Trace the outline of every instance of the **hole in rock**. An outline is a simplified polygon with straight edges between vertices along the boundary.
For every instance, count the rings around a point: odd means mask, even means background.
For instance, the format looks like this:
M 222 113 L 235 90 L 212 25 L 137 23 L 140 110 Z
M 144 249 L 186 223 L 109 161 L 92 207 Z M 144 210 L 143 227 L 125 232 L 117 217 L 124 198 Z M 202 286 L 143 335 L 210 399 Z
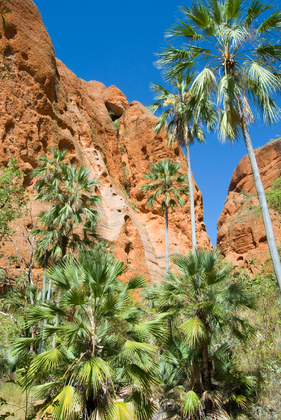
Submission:
M 125 247 L 125 253 L 128 254 L 129 254 L 132 249 L 132 244 L 130 241 Z
M 71 152 L 75 151 L 75 147 L 73 143 L 69 140 L 65 139 L 59 141 L 59 150 L 64 150 L 73 151 Z
M 23 180 L 23 184 L 24 188 L 28 188 L 31 184 L 32 182 L 32 178 L 30 172 L 30 170 L 28 170 L 24 173 L 26 173 L 26 175 Z
M 11 25 L 10 25 L 6 28 L 5 32 L 5 36 L 8 40 L 12 39 L 17 35 L 17 31 L 15 26 Z
M 110 117 L 113 122 L 119 119 L 120 117 L 119 115 L 118 117 L 112 109 L 108 109 L 108 112 Z
M 79 163 L 77 158 L 76 157 L 72 157 L 70 160 L 70 163 L 73 165 L 78 165 L 78 163 Z
M 4 52 L 4 56 L 7 57 L 13 56 L 15 54 L 9 45 Z
M 175 151 L 176 156 L 179 156 L 180 152 L 180 151 L 178 147 L 176 147 L 174 151 Z
M 237 259 L 237 261 L 243 261 L 243 256 L 239 256 Z
M 147 149 L 146 146 L 143 146 L 141 149 L 142 153 L 145 154 L 147 153 Z
M 15 124 L 14 123 L 10 121 L 10 122 L 7 123 L 5 129 L 6 133 L 8 133 L 14 129 L 15 128 Z
M 28 56 L 27 53 L 23 52 L 21 54 L 22 58 L 26 61 L 28 60 Z

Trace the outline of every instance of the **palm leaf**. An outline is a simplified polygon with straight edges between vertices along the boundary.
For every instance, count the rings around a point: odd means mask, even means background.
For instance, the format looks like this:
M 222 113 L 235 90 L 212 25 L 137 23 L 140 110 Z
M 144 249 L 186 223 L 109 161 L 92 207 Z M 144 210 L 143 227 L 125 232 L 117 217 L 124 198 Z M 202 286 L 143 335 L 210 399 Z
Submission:
M 136 418 L 136 414 L 132 403 L 128 403 L 121 401 L 115 401 L 111 403 L 110 404 L 106 411 L 106 420 L 135 420 Z
M 88 396 L 92 395 L 95 397 L 98 391 L 109 378 L 111 378 L 112 372 L 110 367 L 103 359 L 96 357 L 92 357 L 89 359 L 79 367 L 79 371 L 77 375 L 82 384 L 86 386 L 86 395 Z
M 195 316 L 191 318 L 190 318 L 181 324 L 179 328 L 184 334 L 185 338 L 189 344 L 194 346 L 195 345 L 203 339 L 207 337 L 207 332 L 205 327 L 201 320 L 196 316 Z
M 182 403 L 181 403 L 184 414 L 190 417 L 193 417 L 196 411 L 202 408 L 202 405 L 200 399 L 196 393 L 192 390 L 190 390 L 183 396 Z
M 128 340 L 124 343 L 124 344 L 120 353 L 120 357 L 122 358 L 129 359 L 133 359 L 136 355 L 140 358 L 145 358 L 149 357 L 150 358 L 154 355 L 155 355 L 157 351 L 157 347 L 153 345 L 146 343 L 139 342 Z
M 50 416 L 55 420 L 74 420 L 79 416 L 83 409 L 83 401 L 79 393 L 76 388 L 70 385 L 66 385 L 63 389 L 53 400 L 46 408 L 42 410 L 37 413 L 37 419 L 45 418 Z

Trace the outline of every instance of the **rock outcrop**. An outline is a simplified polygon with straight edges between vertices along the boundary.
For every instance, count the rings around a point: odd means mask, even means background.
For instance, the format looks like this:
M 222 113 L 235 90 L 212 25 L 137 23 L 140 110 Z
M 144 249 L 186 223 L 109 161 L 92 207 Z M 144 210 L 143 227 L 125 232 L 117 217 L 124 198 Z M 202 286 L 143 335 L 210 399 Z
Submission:
M 228 194 L 224 208 L 219 218 L 217 225 L 218 230 L 217 241 L 217 245 L 221 250 L 224 256 L 237 267 L 243 267 L 254 273 L 260 269 L 270 257 L 259 202 L 256 193 L 253 176 L 248 156 L 245 156 L 239 163 L 234 172 L 230 182 Z M 270 189 L 275 179 L 281 176 L 281 139 L 277 139 L 256 150 L 255 153 L 263 184 L 265 189 Z M 281 217 L 277 212 L 270 210 L 277 245 L 280 246 L 281 236 Z
M 107 87 L 96 81 L 87 82 L 77 78 L 63 63 L 55 59 L 54 49 L 42 21 L 39 11 L 31 0 L 11 0 L 12 13 L 7 16 L 7 30 L 0 33 L 0 52 L 12 72 L 0 81 L 1 86 L 0 103 L 1 110 L 0 131 L 0 165 L 6 165 L 10 155 L 17 157 L 20 167 L 26 174 L 24 183 L 32 198 L 34 182 L 30 176 L 30 171 L 38 166 L 38 159 L 41 154 L 48 154 L 49 147 L 67 148 L 69 162 L 91 168 L 91 176 L 100 178 L 99 191 L 103 199 L 100 209 L 101 216 L 98 227 L 99 235 L 113 244 L 116 256 L 128 264 L 130 268 L 128 275 L 143 273 L 152 281 L 159 281 L 164 270 L 164 219 L 160 212 L 159 208 L 151 211 L 146 208 L 146 196 L 140 192 L 140 186 L 144 183 L 143 176 L 151 163 L 163 159 L 170 158 L 182 162 L 184 171 L 186 167 L 184 156 L 179 146 L 167 147 L 164 134 L 155 135 L 152 130 L 157 120 L 142 104 L 136 101 L 129 104 L 122 92 L 115 86 Z M 191 236 L 189 202 L 170 216 L 170 253 L 179 252 L 187 252 L 191 247 Z M 194 183 L 198 241 L 200 247 L 210 247 L 203 219 L 202 195 Z M 33 224 L 40 209 L 38 203 L 32 202 Z

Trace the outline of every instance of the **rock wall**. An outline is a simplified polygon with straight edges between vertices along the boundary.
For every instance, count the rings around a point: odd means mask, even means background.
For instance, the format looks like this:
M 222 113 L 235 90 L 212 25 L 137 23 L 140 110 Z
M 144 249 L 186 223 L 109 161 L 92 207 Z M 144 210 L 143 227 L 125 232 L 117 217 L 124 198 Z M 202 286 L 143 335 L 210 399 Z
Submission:
M 101 214 L 98 229 L 100 235 L 114 245 L 115 255 L 128 264 L 130 268 L 128 275 L 143 273 L 152 281 L 159 281 L 164 271 L 164 219 L 158 207 L 152 211 L 147 209 L 145 195 L 140 192 L 144 174 L 151 163 L 163 159 L 170 158 L 182 162 L 184 172 L 186 168 L 184 156 L 179 146 L 168 147 L 163 134 L 155 135 L 152 130 L 157 120 L 142 104 L 136 101 L 129 104 L 122 92 L 115 86 L 107 87 L 96 81 L 87 82 L 79 79 L 55 57 L 53 46 L 44 26 L 39 11 L 31 0 L 11 0 L 12 13 L 7 16 L 7 31 L 0 30 L 0 52 L 11 70 L 11 74 L 0 80 L 0 107 L 1 111 L 0 130 L 0 165 L 6 165 L 10 155 L 16 156 L 20 167 L 26 174 L 24 183 L 32 198 L 33 192 L 33 181 L 30 176 L 30 171 L 38 166 L 38 158 L 43 153 L 47 154 L 50 146 L 68 150 L 68 158 L 71 163 L 92 168 L 91 176 L 100 178 L 99 191 L 103 199 L 102 204 L 99 210 Z M 189 202 L 170 216 L 170 253 L 179 252 L 186 252 L 191 249 L 191 233 L 189 209 Z M 211 247 L 203 219 L 202 195 L 194 183 L 197 232 L 199 247 Z M 27 222 L 30 228 L 36 226 L 36 215 L 40 210 L 39 204 L 32 201 L 32 222 Z M 24 253 L 26 248 L 20 238 L 16 238 Z M 7 248 L 6 256 L 13 251 Z
M 217 240 L 217 245 L 221 250 L 224 256 L 237 267 L 242 267 L 247 269 L 253 273 L 258 272 L 260 269 L 270 257 L 259 202 L 256 193 L 253 176 L 248 156 L 244 156 L 239 163 L 232 176 L 225 205 L 217 224 L 218 231 Z M 265 189 L 270 189 L 275 179 L 281 176 L 281 139 L 277 139 L 256 150 L 255 153 L 263 184 Z M 277 212 L 270 210 L 277 245 L 281 246 L 281 217 Z

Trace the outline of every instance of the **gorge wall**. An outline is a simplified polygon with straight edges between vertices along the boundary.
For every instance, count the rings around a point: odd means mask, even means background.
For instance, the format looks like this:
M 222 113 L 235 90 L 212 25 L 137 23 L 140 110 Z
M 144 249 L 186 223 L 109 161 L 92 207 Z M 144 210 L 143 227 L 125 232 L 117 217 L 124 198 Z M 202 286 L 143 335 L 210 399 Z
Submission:
M 29 229 L 36 226 L 36 216 L 42 207 L 32 199 L 34 181 L 30 176 L 30 171 L 38 166 L 38 159 L 41 154 L 47 154 L 50 147 L 68 150 L 68 159 L 72 164 L 83 165 L 91 169 L 91 176 L 100 179 L 99 193 L 103 199 L 99 210 L 101 215 L 98 226 L 99 235 L 114 245 L 115 256 L 128 264 L 130 268 L 128 275 L 143 273 L 152 281 L 159 281 L 164 271 L 164 220 L 159 207 L 151 211 L 146 206 L 146 196 L 140 192 L 140 186 L 144 183 L 143 176 L 152 162 L 169 158 L 180 162 L 186 171 L 185 158 L 179 146 L 168 147 L 164 134 L 155 135 L 152 130 L 157 120 L 141 103 L 134 101 L 130 105 L 122 92 L 115 86 L 107 87 L 97 81 L 87 82 L 78 78 L 56 58 L 51 40 L 43 24 L 39 11 L 31 0 L 11 0 L 12 13 L 6 16 L 7 29 L 0 31 L 0 52 L 12 72 L 0 81 L 0 105 L 1 109 L 0 130 L 0 166 L 7 164 L 10 155 L 17 157 L 20 169 L 26 173 L 24 182 L 31 198 L 32 222 L 26 216 L 25 221 Z M 185 206 L 176 210 L 170 217 L 170 253 L 181 252 L 185 253 L 192 248 L 189 206 L 188 200 Z M 194 182 L 196 219 L 199 248 L 211 247 L 203 219 L 202 195 Z M 17 242 L 23 253 L 29 253 L 18 232 Z M 5 256 L 16 252 L 10 243 L 5 250 Z M 119 123 L 120 129 L 112 120 L 112 114 Z M 24 221 L 17 223 L 18 227 Z M 5 257 L 1 265 L 5 264 Z
M 254 183 L 254 180 L 248 156 L 244 156 L 239 163 L 232 176 L 229 187 L 228 194 L 224 207 L 217 224 L 218 231 L 217 240 L 217 245 L 225 257 L 237 267 L 246 269 L 253 273 L 258 272 L 270 257 L 261 213 Z M 277 178 L 281 176 L 281 139 L 277 139 L 260 148 L 255 151 L 256 158 L 265 190 L 270 189 L 272 184 Z M 281 246 L 281 217 L 276 211 L 270 210 L 277 246 Z

